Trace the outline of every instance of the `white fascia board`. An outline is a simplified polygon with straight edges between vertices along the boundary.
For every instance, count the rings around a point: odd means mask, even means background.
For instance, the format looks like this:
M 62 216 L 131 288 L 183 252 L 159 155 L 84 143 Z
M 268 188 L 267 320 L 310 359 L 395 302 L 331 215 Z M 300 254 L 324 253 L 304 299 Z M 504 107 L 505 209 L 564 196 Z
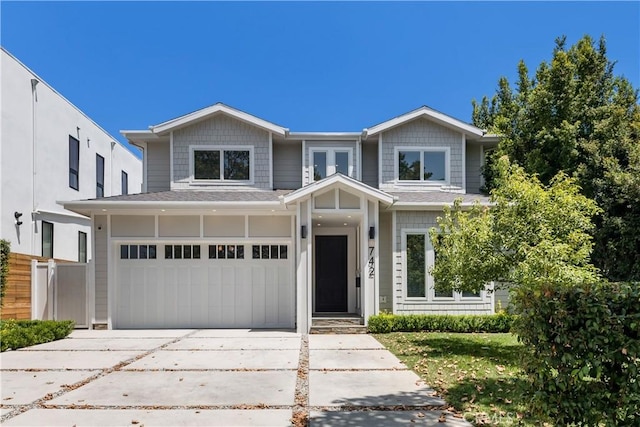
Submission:
M 420 117 L 428 117 L 433 119 L 436 121 L 460 131 L 464 133 L 481 137 L 485 132 L 483 130 L 442 113 L 422 106 L 421 108 L 379 124 L 371 128 L 364 129 L 363 134 L 367 138 L 403 124 Z
M 331 186 L 335 185 L 344 190 L 351 190 L 363 193 L 388 205 L 392 205 L 395 200 L 393 196 L 380 190 L 370 187 L 356 180 L 340 174 L 335 174 L 323 180 L 315 182 L 300 189 L 286 195 L 282 196 L 283 203 L 288 204 L 303 199 L 315 192 L 321 191 Z
M 443 203 L 441 202 L 397 202 L 388 208 L 390 210 L 424 210 L 435 211 L 442 210 L 446 206 L 452 207 L 455 204 L 452 202 Z M 476 204 L 473 202 L 464 202 L 460 204 L 460 205 L 463 210 L 469 210 Z M 486 203 L 479 202 L 479 206 L 492 206 L 495 204 L 490 202 Z
M 218 113 L 222 113 L 230 116 L 247 123 L 264 129 L 277 135 L 284 136 L 288 133 L 288 129 L 277 125 L 244 112 L 232 108 L 222 104 L 216 104 L 214 105 L 154 126 L 150 126 L 150 131 L 157 134 L 162 134 L 197 121 L 208 117 Z
M 288 139 L 302 139 L 310 141 L 327 140 L 333 141 L 344 140 L 357 140 L 361 136 L 361 132 L 289 132 L 287 136 Z

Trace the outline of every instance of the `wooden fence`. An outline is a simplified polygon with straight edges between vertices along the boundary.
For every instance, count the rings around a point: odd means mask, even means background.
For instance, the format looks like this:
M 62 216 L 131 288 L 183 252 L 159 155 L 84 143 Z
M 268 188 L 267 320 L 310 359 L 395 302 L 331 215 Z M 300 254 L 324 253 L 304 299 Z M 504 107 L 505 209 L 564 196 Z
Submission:
M 15 253 L 10 253 L 9 260 L 9 271 L 7 279 L 4 297 L 2 299 L 2 306 L 0 309 L 0 319 L 31 319 L 31 260 L 37 260 L 43 262 L 47 262 L 48 258 Z M 56 262 L 68 262 L 70 261 L 56 260 Z

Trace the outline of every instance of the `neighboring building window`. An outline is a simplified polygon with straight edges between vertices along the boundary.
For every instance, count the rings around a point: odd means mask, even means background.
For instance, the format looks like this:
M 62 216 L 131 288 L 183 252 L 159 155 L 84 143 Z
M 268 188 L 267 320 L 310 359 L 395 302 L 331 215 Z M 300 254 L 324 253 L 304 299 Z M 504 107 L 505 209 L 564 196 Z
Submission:
M 123 170 L 121 173 L 121 194 L 123 195 L 127 195 L 128 193 L 128 173 Z
M 192 147 L 193 175 L 194 180 L 226 181 L 249 182 L 253 179 L 252 167 L 253 147 L 242 147 L 218 148 L 214 149 L 207 147 Z
M 352 155 L 351 149 L 340 149 L 336 148 L 328 149 L 314 149 L 316 148 L 310 150 L 311 170 L 312 181 L 317 181 L 338 172 L 347 176 L 351 176 L 353 172 Z
M 397 154 L 396 175 L 399 181 L 415 181 L 445 183 L 448 181 L 449 155 L 449 148 L 427 148 L 429 149 L 398 148 L 396 152 Z
M 54 227 L 53 223 L 42 221 L 41 225 L 42 231 L 42 256 L 48 258 L 53 258 L 54 254 L 53 252 L 54 244 Z
M 104 197 L 104 165 L 105 161 L 103 157 L 96 153 L 96 198 Z
M 406 233 L 406 240 L 405 252 L 406 262 L 406 276 L 407 298 L 426 298 L 426 233 Z
M 78 261 L 81 263 L 86 263 L 87 261 L 87 234 L 79 231 L 78 234 Z
M 79 191 L 79 140 L 69 135 L 69 187 Z

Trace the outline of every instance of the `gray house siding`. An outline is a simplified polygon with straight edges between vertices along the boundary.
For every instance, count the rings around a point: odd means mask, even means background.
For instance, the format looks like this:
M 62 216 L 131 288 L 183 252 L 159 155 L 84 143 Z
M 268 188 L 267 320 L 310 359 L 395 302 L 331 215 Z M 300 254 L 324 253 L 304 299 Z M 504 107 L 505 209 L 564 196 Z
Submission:
M 467 193 L 480 193 L 481 181 L 481 152 L 482 150 L 480 145 L 472 144 L 466 144 L 466 189 Z
M 392 212 L 380 212 L 379 225 L 380 232 L 379 239 L 379 295 L 386 298 L 386 302 L 380 302 L 379 306 L 381 310 L 392 311 L 393 305 L 393 270 L 392 231 Z
M 102 215 L 94 217 L 95 247 L 95 255 L 94 259 L 95 265 L 95 319 L 96 323 L 106 323 L 108 316 L 108 287 L 107 283 L 108 277 L 108 266 L 107 262 L 108 244 L 108 235 L 107 216 Z
M 395 252 L 393 256 L 393 267 L 394 287 L 396 296 L 395 301 L 397 314 L 416 314 L 420 313 L 439 314 L 488 314 L 493 312 L 490 292 L 484 292 L 481 299 L 462 299 L 459 294 L 455 295 L 454 300 L 434 300 L 430 296 L 423 300 L 405 300 L 404 295 L 404 282 L 402 236 L 402 231 L 406 229 L 429 229 L 437 226 L 437 217 L 443 214 L 439 212 L 415 211 L 396 211 L 396 233 Z
M 145 151 L 147 170 L 146 176 L 147 192 L 153 192 L 166 191 L 170 189 L 170 172 L 169 168 L 170 160 L 170 148 L 168 143 L 160 143 L 156 144 L 148 144 Z
M 274 189 L 299 189 L 302 185 L 302 149 L 301 142 L 274 142 L 273 147 L 273 183 Z
M 378 189 L 378 143 L 363 143 L 362 146 L 362 181 L 368 185 Z
M 463 184 L 462 134 L 425 119 L 416 119 L 406 124 L 390 130 L 382 135 L 382 180 L 380 188 L 384 189 L 400 188 L 407 185 L 395 183 L 395 148 L 400 146 L 421 147 L 450 147 L 450 181 L 449 185 L 462 188 Z M 412 182 L 409 187 L 416 190 L 421 189 Z M 433 185 L 424 187 L 433 189 Z
M 251 188 L 270 189 L 269 140 L 269 133 L 239 120 L 220 115 L 178 130 L 173 133 L 173 176 L 172 189 L 187 189 L 200 187 L 190 183 L 190 146 L 200 146 L 204 145 L 217 146 L 253 146 L 253 184 Z M 231 188 L 239 188 L 236 184 L 231 186 Z

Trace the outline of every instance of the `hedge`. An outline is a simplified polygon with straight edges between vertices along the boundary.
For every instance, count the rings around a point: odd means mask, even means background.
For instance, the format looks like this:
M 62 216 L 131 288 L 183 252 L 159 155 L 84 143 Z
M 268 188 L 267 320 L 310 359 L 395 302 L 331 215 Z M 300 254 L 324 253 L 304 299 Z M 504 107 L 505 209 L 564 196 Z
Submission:
M 466 333 L 475 332 L 488 332 L 492 333 L 509 332 L 513 323 L 515 316 L 511 314 L 502 313 L 490 315 L 396 315 L 385 313 L 379 315 L 371 316 L 368 322 L 368 330 L 372 333 L 409 332 L 425 331 Z
M 36 320 L 4 320 L 0 322 L 0 351 L 3 352 L 10 349 L 17 349 L 64 338 L 72 332 L 76 322 L 70 320 L 64 321 L 56 321 L 48 320 L 44 321 Z
M 596 425 L 617 426 L 638 425 L 640 412 L 640 283 L 599 283 L 567 288 L 560 288 L 549 286 L 534 290 L 521 290 L 515 297 L 522 310 L 514 326 L 514 330 L 531 351 L 525 358 L 524 367 L 530 383 L 531 411 L 540 417 L 546 417 L 556 425 Z

